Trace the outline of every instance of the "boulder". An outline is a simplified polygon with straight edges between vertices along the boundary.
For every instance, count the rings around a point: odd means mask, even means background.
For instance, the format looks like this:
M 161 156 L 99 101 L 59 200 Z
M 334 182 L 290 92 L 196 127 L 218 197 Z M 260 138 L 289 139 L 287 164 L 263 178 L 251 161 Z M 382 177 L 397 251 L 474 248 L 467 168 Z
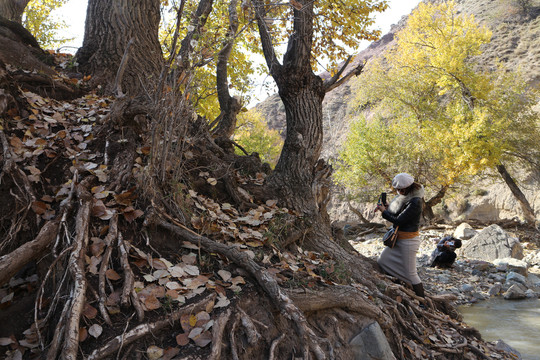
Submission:
M 471 259 L 475 259 L 487 261 L 492 261 L 496 259 L 505 258 L 509 257 L 519 259 L 523 259 L 523 249 L 518 239 L 510 237 L 500 226 L 493 224 L 482 230 L 471 239 L 465 243 L 457 252 L 461 255 Z
M 353 359 L 358 360 L 381 360 L 386 359 L 391 360 L 395 360 L 395 358 L 385 335 L 377 322 L 373 322 L 366 327 L 350 341 L 350 344 L 354 355 Z
M 515 349 L 503 341 L 503 340 L 500 339 L 495 342 L 496 348 L 498 350 L 504 351 L 512 355 L 517 360 L 521 360 L 522 358 L 521 354 Z
M 473 237 L 477 234 L 477 231 L 472 228 L 468 223 L 461 223 L 455 230 L 453 234 L 453 237 L 463 240 L 467 240 L 472 238 Z
M 528 264 L 524 261 L 513 258 L 505 258 L 501 259 L 497 259 L 492 262 L 496 267 L 498 271 L 510 271 L 518 273 L 524 276 L 528 276 L 527 275 Z
M 489 288 L 488 293 L 491 296 L 497 296 L 500 292 L 502 289 L 502 287 L 501 283 L 497 283 L 495 284 Z
M 524 285 L 522 286 L 527 286 L 527 278 L 521 274 L 514 272 L 509 272 L 506 278 L 506 281 L 509 283 L 518 283 Z
M 516 284 L 513 284 L 504 294 L 504 299 L 509 300 L 517 300 L 526 298 L 526 294 L 525 292 L 520 285 Z

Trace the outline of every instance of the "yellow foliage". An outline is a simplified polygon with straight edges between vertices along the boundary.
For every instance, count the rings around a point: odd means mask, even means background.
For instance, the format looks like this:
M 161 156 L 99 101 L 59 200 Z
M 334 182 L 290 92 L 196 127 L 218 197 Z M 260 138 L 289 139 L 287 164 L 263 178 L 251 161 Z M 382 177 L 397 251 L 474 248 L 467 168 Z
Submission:
M 398 33 L 395 47 L 383 57 L 372 61 L 367 70 L 356 82 L 358 92 L 355 101 L 357 108 L 370 107 L 382 119 L 378 123 L 357 119 L 340 158 L 343 166 L 337 173 L 338 180 L 345 184 L 362 185 L 352 179 L 359 175 L 364 182 L 376 176 L 388 176 L 388 171 L 409 171 L 435 188 L 452 185 L 495 165 L 539 138 L 538 115 L 533 109 L 536 97 L 517 72 L 511 73 L 501 66 L 492 71 L 483 71 L 474 58 L 482 52 L 482 46 L 491 40 L 491 31 L 475 22 L 473 17 L 457 13 L 454 1 L 440 4 L 423 3 L 411 14 L 405 28 Z M 358 123 L 363 127 L 362 132 L 357 131 Z
M 260 113 L 253 109 L 246 112 L 240 113 L 238 117 L 237 126 L 234 136 L 234 140 L 250 154 L 254 152 L 258 152 L 261 161 L 269 163 L 272 168 L 276 165 L 283 145 L 283 140 L 277 130 L 269 129 L 264 119 Z M 244 154 L 238 148 L 237 154 Z
M 60 45 L 70 40 L 68 39 L 56 39 L 57 31 L 66 28 L 65 22 L 55 19 L 51 15 L 52 11 L 59 8 L 69 0 L 31 0 L 25 9 L 23 16 L 23 26 L 33 34 L 42 48 L 49 48 Z

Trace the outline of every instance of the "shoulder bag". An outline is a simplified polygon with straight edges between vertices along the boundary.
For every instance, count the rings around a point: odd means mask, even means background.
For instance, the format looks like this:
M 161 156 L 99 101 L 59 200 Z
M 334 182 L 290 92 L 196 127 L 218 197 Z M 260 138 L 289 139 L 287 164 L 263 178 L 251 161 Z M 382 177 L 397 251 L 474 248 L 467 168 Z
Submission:
M 391 227 L 386 233 L 383 237 L 383 242 L 385 246 L 392 248 L 394 247 L 397 241 L 398 235 L 398 228 L 400 227 Z

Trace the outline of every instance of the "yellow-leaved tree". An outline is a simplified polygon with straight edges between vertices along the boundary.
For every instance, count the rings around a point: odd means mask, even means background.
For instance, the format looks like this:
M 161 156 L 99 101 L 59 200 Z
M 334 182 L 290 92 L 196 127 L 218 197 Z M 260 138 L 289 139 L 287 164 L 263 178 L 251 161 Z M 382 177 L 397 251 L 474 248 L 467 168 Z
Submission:
M 31 0 L 26 7 L 23 16 L 23 26 L 32 33 L 42 48 L 48 49 L 49 48 L 56 47 L 70 40 L 67 38 L 58 38 L 58 31 L 66 28 L 65 22 L 54 17 L 52 12 L 65 4 L 68 0 Z
M 518 73 L 510 73 L 500 64 L 493 69 L 485 69 L 474 60 L 482 51 L 482 46 L 490 42 L 491 32 L 470 16 L 458 12 L 453 1 L 439 4 L 421 3 L 409 18 L 406 27 L 398 33 L 395 46 L 382 57 L 375 60 L 359 80 L 357 105 L 361 107 L 369 106 L 376 115 L 376 120 L 357 120 L 341 154 L 342 163 L 337 174 L 338 181 L 346 185 L 355 178 L 372 179 L 380 175 L 388 182 L 392 173 L 407 171 L 429 186 L 431 194 L 436 194 L 427 203 L 427 212 L 440 201 L 449 187 L 464 181 L 488 168 L 496 168 L 502 175 L 507 169 L 501 164 L 532 138 L 538 138 L 538 114 L 532 110 L 537 97 Z M 358 138 L 360 134 L 370 134 L 373 142 L 368 144 Z M 363 154 L 361 168 L 352 160 L 356 154 Z M 525 218 L 530 221 L 530 206 L 524 205 Z M 517 197 L 515 184 L 508 184 Z M 528 204 L 522 195 L 520 202 Z
M 283 140 L 277 131 L 268 127 L 264 119 L 260 113 L 252 109 L 247 112 L 243 112 L 239 114 L 237 125 L 237 129 L 234 135 L 234 139 L 246 152 L 250 154 L 254 152 L 258 153 L 262 162 L 267 162 L 273 169 L 276 164 L 283 145 Z M 239 148 L 237 150 L 238 155 L 243 153 Z

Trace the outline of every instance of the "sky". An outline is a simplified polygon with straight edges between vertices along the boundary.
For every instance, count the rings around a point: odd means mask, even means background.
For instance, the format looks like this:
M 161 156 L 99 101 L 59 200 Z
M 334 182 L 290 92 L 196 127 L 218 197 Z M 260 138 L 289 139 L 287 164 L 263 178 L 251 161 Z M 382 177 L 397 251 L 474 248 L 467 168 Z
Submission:
M 60 34 L 61 36 L 74 39 L 66 44 L 60 49 L 63 52 L 75 53 L 78 48 L 82 45 L 87 2 L 86 0 L 70 0 L 54 14 L 65 21 L 68 27 L 65 31 Z M 381 30 L 382 34 L 386 34 L 390 29 L 391 25 L 395 24 L 400 20 L 402 16 L 407 15 L 416 7 L 421 0 L 388 0 L 389 8 L 383 13 L 375 15 L 376 22 L 373 28 Z M 254 102 L 262 101 L 267 96 L 267 92 L 262 85 L 266 81 L 270 80 L 266 77 L 255 79 L 256 87 L 254 94 Z M 370 42 L 364 41 L 358 51 L 362 50 L 369 46 Z

